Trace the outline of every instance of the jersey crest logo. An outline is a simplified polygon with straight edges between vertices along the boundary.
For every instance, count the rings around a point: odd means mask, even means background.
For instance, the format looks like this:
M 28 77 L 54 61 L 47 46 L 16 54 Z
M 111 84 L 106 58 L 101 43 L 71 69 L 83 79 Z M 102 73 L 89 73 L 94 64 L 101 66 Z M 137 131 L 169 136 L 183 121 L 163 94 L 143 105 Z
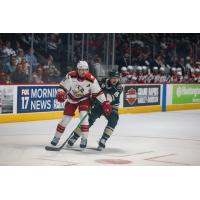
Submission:
M 79 85 L 77 85 L 74 90 L 72 90 L 76 98 L 77 96 L 78 98 L 83 96 L 84 94 L 84 88 Z
M 137 98 L 137 91 L 135 89 L 131 88 L 132 89 L 129 89 L 125 95 L 126 95 L 125 98 L 127 102 L 131 105 L 132 105 L 136 102 Z

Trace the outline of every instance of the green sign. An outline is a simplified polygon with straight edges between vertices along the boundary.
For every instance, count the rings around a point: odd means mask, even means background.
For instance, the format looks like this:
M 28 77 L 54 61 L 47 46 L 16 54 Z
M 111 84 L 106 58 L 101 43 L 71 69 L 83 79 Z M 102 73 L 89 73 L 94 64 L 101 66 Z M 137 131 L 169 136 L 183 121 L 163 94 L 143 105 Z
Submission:
M 172 103 L 173 104 L 178 104 L 195 103 L 200 103 L 200 84 L 183 84 L 179 85 L 173 85 Z

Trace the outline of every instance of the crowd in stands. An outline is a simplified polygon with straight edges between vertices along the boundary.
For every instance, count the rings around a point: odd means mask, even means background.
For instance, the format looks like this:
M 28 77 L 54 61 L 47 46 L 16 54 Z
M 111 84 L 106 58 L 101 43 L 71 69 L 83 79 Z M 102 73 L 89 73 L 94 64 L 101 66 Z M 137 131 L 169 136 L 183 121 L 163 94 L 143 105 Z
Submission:
M 36 56 L 33 48 L 28 48 L 25 52 L 25 49 L 21 47 L 19 41 L 17 41 L 14 48 L 11 47 L 11 42 L 9 41 L 4 41 L 0 40 L 0 82 L 1 84 L 22 83 L 56 83 L 60 81 L 60 72 L 58 68 L 54 65 L 54 60 L 52 55 L 49 55 L 47 59 L 46 57 L 46 62 L 40 63 L 38 60 L 37 56 Z
M 33 34 L 26 34 L 8 34 L 0 35 L 0 83 L 58 83 L 67 73 L 75 68 L 77 62 L 81 59 L 82 49 L 84 49 L 84 59 L 88 61 L 90 67 L 90 71 L 98 78 L 102 78 L 108 75 L 109 68 L 106 64 L 111 65 L 113 53 L 111 50 L 112 42 L 112 33 L 110 36 L 109 45 L 107 45 L 107 34 L 85 34 L 84 42 L 81 34 L 73 34 L 73 47 L 72 44 L 72 35 L 68 34 Z M 200 82 L 200 34 L 139 34 L 117 33 L 115 36 L 115 55 L 114 64 L 118 69 L 121 74 L 121 83 L 143 83 L 184 82 L 195 83 Z M 34 49 L 30 46 L 34 41 Z M 109 46 L 109 52 L 105 49 Z

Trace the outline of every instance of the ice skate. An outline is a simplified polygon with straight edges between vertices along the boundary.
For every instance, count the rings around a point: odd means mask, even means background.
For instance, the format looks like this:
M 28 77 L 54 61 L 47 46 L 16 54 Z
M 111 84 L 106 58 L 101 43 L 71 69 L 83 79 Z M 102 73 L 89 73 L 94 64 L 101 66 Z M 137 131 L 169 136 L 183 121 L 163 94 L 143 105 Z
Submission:
M 70 148 L 73 147 L 74 143 L 77 141 L 80 136 L 76 133 L 75 133 L 70 137 L 69 141 L 68 141 L 66 146 L 68 147 L 66 148 Z
M 86 148 L 87 144 L 87 139 L 85 138 L 81 138 L 80 148 L 84 150 Z
M 106 139 L 102 138 L 101 138 L 98 144 L 97 150 L 100 151 L 101 151 L 106 148 L 105 147 Z
M 60 138 L 54 136 L 54 137 L 51 142 L 51 145 L 56 146 L 58 143 L 60 139 Z

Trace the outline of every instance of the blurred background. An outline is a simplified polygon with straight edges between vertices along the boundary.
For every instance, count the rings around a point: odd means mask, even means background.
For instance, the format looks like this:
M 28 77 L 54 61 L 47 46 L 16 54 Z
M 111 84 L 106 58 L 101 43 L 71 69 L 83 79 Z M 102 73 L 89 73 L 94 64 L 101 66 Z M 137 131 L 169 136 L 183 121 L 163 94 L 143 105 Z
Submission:
M 99 80 L 108 76 L 109 71 L 114 70 L 118 70 L 121 75 L 121 79 L 122 83 L 136 83 L 181 82 L 200 82 L 200 34 L 160 34 L 156 33 L 148 34 L 124 33 L 106 33 L 104 34 L 94 33 L 21 33 L 13 34 L 0 34 L 0 84 L 25 83 L 59 83 L 68 71 L 74 70 L 76 65 L 79 60 L 86 60 L 89 64 L 91 73 Z

